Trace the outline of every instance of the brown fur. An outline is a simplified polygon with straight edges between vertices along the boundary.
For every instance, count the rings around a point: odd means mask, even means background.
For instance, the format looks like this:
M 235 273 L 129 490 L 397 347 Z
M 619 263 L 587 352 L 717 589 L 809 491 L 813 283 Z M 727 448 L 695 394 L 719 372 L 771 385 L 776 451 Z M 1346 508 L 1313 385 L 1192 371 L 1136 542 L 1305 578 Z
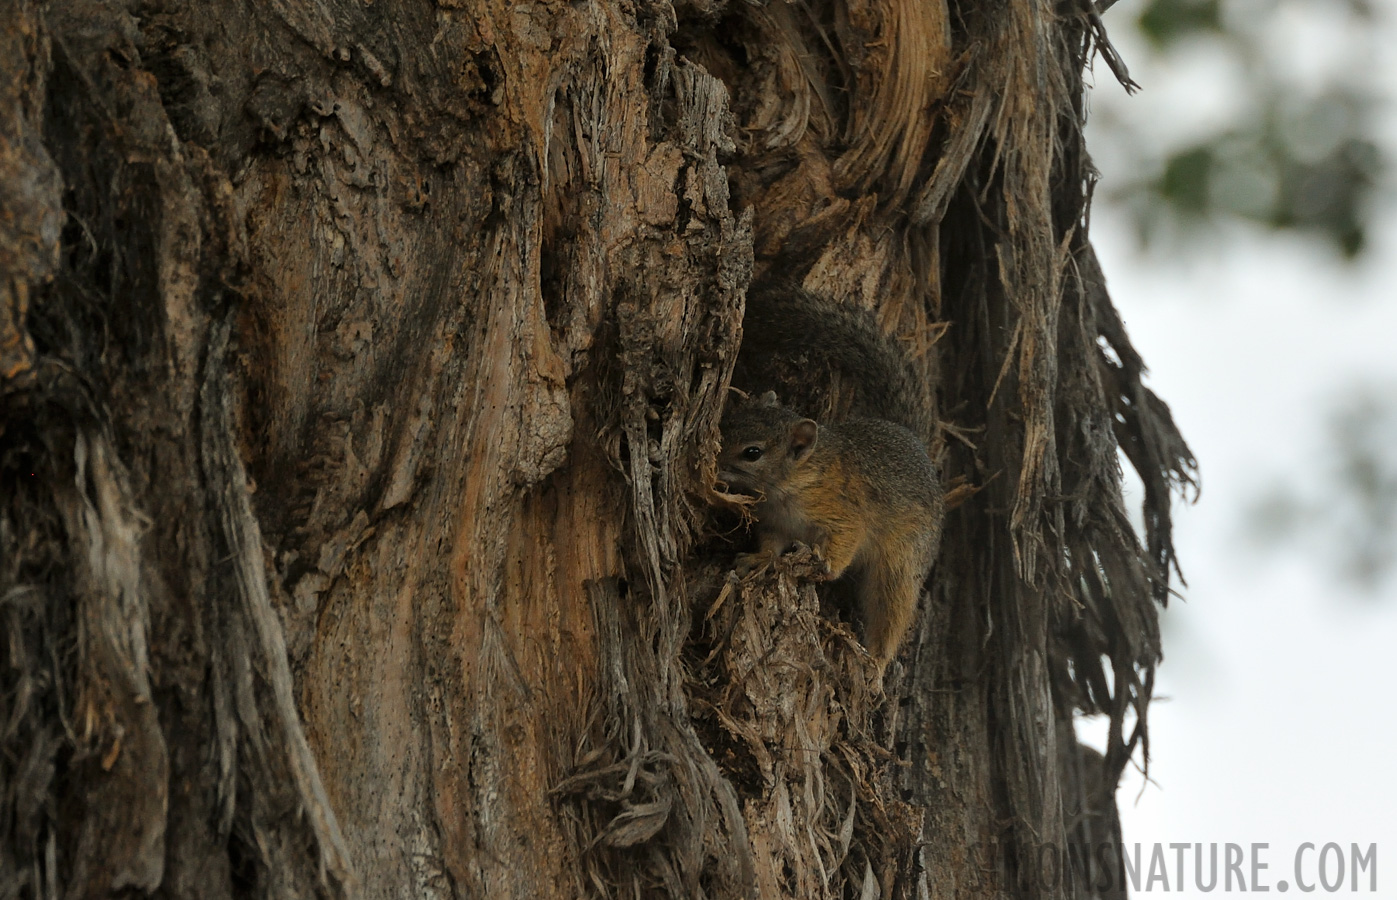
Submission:
M 939 492 L 936 472 L 921 441 L 905 428 L 882 420 L 860 419 L 823 427 L 779 405 L 773 393 L 735 406 L 725 417 L 718 475 L 731 489 L 759 497 L 754 513 L 758 521 L 759 553 L 738 561 L 747 567 L 774 557 L 799 541 L 817 550 L 829 566 L 831 577 L 847 576 L 856 587 L 866 645 L 882 671 L 896 654 L 911 625 L 921 587 L 936 547 Z

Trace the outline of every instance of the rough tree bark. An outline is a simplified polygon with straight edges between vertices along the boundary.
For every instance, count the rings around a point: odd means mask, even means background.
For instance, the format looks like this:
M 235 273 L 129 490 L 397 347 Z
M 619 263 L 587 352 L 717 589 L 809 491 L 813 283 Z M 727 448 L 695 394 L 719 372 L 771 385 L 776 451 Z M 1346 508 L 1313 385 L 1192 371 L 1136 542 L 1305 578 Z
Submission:
M 1082 142 L 1082 69 L 1100 49 L 1122 76 L 1090 0 L 813 0 L 807 3 L 437 0 L 0 1 L 0 897 L 1085 897 L 1038 871 L 1041 845 L 1116 839 L 1113 787 L 1144 732 L 1158 639 L 1154 607 L 1169 591 L 1169 492 L 1192 481 L 1192 461 L 1126 338 L 1087 240 L 1092 170 Z M 741 584 L 727 573 L 740 536 L 712 491 L 718 419 L 740 352 L 748 284 L 777 276 L 874 312 L 917 369 L 940 420 L 928 433 L 952 500 L 914 639 L 877 697 L 866 656 L 800 556 Z M 790 360 L 748 360 L 811 412 L 837 417 L 877 390 Z M 1146 483 L 1144 547 L 1130 530 L 1119 491 L 1118 446 Z M 1077 745 L 1073 714 L 1112 717 L 1105 757 Z

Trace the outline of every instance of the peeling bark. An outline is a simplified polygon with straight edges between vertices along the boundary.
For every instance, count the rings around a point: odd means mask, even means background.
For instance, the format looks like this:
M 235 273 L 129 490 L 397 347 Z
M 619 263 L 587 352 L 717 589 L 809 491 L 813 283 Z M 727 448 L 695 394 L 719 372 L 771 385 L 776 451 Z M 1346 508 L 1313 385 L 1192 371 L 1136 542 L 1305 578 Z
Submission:
M 842 0 L 814 5 L 426 2 L 223 3 L 0 0 L 0 812 L 0 897 L 1084 897 L 1033 875 L 1042 843 L 1119 843 L 1112 791 L 1145 730 L 1170 570 L 1169 498 L 1195 468 L 1114 312 L 1086 230 L 1094 175 L 1083 145 L 1082 71 L 1105 32 L 1089 3 Z M 735 375 L 828 419 L 879 407 L 878 389 L 854 373 L 761 354 L 743 328 L 764 321 L 753 280 L 785 280 L 872 315 L 906 355 L 952 506 L 914 635 L 881 694 L 839 591 L 807 554 L 740 582 L 730 571 L 743 522 L 713 491 L 718 418 Z M 1145 480 L 1147 533 L 1141 546 L 1121 506 L 1118 447 Z M 1112 717 L 1105 756 L 1077 746 L 1071 720 L 1079 711 Z

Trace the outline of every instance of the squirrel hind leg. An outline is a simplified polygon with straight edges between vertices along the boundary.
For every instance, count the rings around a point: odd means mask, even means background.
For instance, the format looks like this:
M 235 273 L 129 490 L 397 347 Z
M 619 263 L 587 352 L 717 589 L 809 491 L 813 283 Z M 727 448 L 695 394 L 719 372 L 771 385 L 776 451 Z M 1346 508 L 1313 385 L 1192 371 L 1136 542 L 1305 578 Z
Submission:
M 920 567 L 912 560 L 897 560 L 885 558 L 877 564 L 868 566 L 859 589 L 859 601 L 865 647 L 877 664 L 880 676 L 897 654 L 913 623 L 922 581 Z

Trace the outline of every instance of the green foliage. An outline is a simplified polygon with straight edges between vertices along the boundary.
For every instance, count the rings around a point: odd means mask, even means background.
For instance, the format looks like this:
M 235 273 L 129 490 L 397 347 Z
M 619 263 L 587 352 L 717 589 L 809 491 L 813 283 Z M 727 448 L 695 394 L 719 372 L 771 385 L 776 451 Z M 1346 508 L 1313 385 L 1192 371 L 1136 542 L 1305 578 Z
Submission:
M 1135 147 L 1144 170 L 1122 193 L 1135 214 L 1141 237 L 1148 242 L 1172 223 L 1190 232 L 1205 232 L 1224 219 L 1241 218 L 1275 230 L 1294 230 L 1324 238 L 1347 259 L 1357 258 L 1366 247 L 1375 192 L 1387 165 L 1387 153 L 1376 137 L 1375 119 L 1385 101 L 1383 86 L 1362 77 L 1364 60 L 1375 57 L 1381 36 L 1366 0 L 1292 0 L 1265 4 L 1215 0 L 1151 0 L 1142 7 L 1134 24 L 1161 65 L 1203 51 L 1226 59 L 1231 83 L 1210 85 L 1210 89 L 1239 99 L 1236 116 L 1178 147 L 1169 143 Z M 1316 48 L 1297 46 L 1294 37 L 1279 39 L 1271 30 L 1282 11 L 1301 22 L 1325 23 L 1312 40 L 1333 45 L 1329 52 L 1354 62 L 1335 71 L 1297 75 L 1295 57 Z
M 1392 403 L 1390 390 L 1368 388 L 1356 390 L 1331 417 L 1321 461 L 1311 480 L 1301 484 L 1278 484 L 1259 498 L 1249 513 L 1249 532 L 1263 544 L 1293 550 L 1301 547 L 1324 558 L 1338 574 L 1361 587 L 1376 589 L 1397 572 L 1397 460 L 1391 451 L 1397 436 L 1397 406 Z
M 1144 8 L 1137 23 L 1141 31 L 1157 49 L 1166 49 L 1169 45 L 1199 32 L 1210 31 L 1221 32 L 1223 28 L 1219 0 L 1152 0 Z

